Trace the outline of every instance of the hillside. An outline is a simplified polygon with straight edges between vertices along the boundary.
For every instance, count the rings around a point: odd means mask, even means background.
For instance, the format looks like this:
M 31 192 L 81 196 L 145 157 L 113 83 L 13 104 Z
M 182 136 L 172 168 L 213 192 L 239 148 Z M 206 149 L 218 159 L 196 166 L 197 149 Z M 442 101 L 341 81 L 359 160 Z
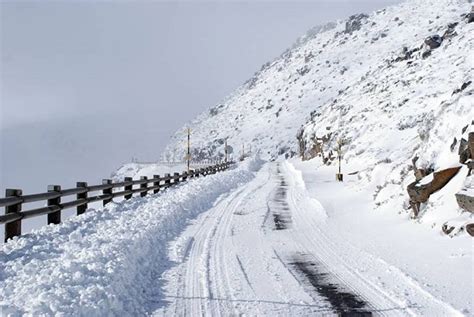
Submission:
M 305 160 L 324 155 L 328 165 L 335 165 L 337 141 L 343 139 L 343 170 L 357 175 L 356 188 L 368 187 L 374 195 L 375 205 L 400 212 L 410 210 L 406 187 L 415 180 L 411 159 L 418 157 L 417 166 L 432 171 L 454 166 L 459 160 L 457 145 L 452 148 L 453 140 L 460 141 L 463 129 L 474 119 L 473 77 L 474 69 L 474 25 L 468 19 L 472 4 L 464 0 L 409 0 L 401 4 L 369 14 L 361 14 L 310 31 L 273 62 L 265 64 L 255 75 L 231 95 L 175 133 L 165 153 L 182 152 L 185 128 L 192 128 L 193 158 L 222 157 L 224 140 L 234 148 L 234 157 L 240 155 L 242 147 L 259 152 L 264 159 L 275 159 L 299 155 Z M 461 188 L 468 170 L 463 168 L 449 188 L 440 192 L 429 208 L 447 211 L 433 218 L 426 218 L 428 223 L 439 228 L 448 220 L 457 221 L 459 212 L 454 195 Z M 464 224 L 466 215 L 459 221 Z
M 295 137 L 301 125 L 311 118 L 326 111 L 334 111 L 333 103 L 342 97 L 346 103 L 350 98 L 359 99 L 369 90 L 380 99 L 364 99 L 365 108 L 386 113 L 410 109 L 419 104 L 417 98 L 442 98 L 442 94 L 450 94 L 466 81 L 472 67 L 472 59 L 468 60 L 468 53 L 472 48 L 472 24 L 467 24 L 462 16 L 470 11 L 471 5 L 465 0 L 443 0 L 439 1 L 413 0 L 367 15 L 355 15 L 348 20 L 330 24 L 321 28 L 315 28 L 274 61 L 266 64 L 255 75 L 228 97 L 176 132 L 166 150 L 167 153 L 182 152 L 185 128 L 189 126 L 193 132 L 193 143 L 196 150 L 195 157 L 216 156 L 223 153 L 223 140 L 227 138 L 230 145 L 239 150 L 243 144 L 259 150 L 265 158 L 275 158 L 281 154 L 299 151 Z M 436 34 L 443 35 L 449 24 L 459 22 L 455 29 L 458 35 L 448 40 L 428 58 L 407 66 L 406 62 L 388 63 L 402 54 L 405 48 L 412 49 L 421 46 L 426 37 Z M 355 110 L 345 107 L 341 117 L 352 117 Z M 379 105 L 379 100 L 390 95 L 398 99 Z M 360 126 L 372 126 L 369 121 L 361 121 Z M 325 117 L 320 120 L 331 121 L 333 117 Z M 409 90 L 403 85 L 414 86 Z M 336 105 L 342 105 L 341 99 Z

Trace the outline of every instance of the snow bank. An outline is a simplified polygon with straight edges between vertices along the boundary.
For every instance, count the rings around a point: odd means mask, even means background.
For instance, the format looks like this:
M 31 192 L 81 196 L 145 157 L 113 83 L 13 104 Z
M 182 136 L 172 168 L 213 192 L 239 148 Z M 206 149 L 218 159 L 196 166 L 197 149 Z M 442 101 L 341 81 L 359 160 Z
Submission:
M 167 242 L 176 237 L 186 225 L 188 221 L 209 208 L 217 198 L 253 178 L 255 169 L 262 163 L 258 160 L 251 159 L 228 171 L 192 180 L 177 187 L 164 191 L 157 195 L 142 198 L 138 197 L 118 204 L 111 203 L 102 210 L 90 210 L 85 214 L 70 219 L 60 225 L 43 227 L 39 230 L 12 240 L 5 244 L 0 251 L 0 311 L 5 315 L 11 314 L 54 315 L 58 314 L 90 316 L 129 315 L 142 315 L 153 309 L 145 305 L 160 296 L 157 292 L 160 276 L 167 266 Z

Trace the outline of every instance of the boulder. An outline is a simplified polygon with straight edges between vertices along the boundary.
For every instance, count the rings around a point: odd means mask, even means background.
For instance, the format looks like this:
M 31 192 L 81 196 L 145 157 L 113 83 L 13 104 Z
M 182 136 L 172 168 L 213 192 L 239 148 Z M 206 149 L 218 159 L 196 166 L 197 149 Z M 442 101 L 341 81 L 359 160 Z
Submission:
M 422 55 L 422 59 L 425 59 L 429 57 L 430 55 L 431 57 L 431 50 L 427 50 L 423 52 Z
M 451 234 L 454 230 L 455 228 L 454 226 L 450 226 L 448 223 L 444 223 L 446 224 L 443 224 L 442 229 L 443 233 L 445 233 L 447 235 Z
M 474 213 L 474 176 L 468 176 L 465 181 L 464 184 L 463 188 L 455 195 L 459 206 L 460 207 L 465 210 Z M 468 167 L 472 167 L 474 166 L 473 161 L 468 162 Z
M 443 39 L 441 36 L 437 35 L 433 35 L 428 37 L 427 37 L 424 42 L 430 49 L 435 49 L 441 46 Z
M 454 152 L 455 148 L 457 144 L 457 138 L 455 137 L 450 147 L 451 152 Z
M 466 148 L 467 150 L 468 145 L 468 141 L 463 138 L 461 138 L 458 150 L 458 154 L 461 155 L 461 153 L 465 151 Z
M 471 12 L 468 14 L 467 15 L 467 22 L 470 23 L 474 22 L 474 6 L 471 8 Z
M 465 228 L 466 228 L 466 232 L 470 235 L 474 237 L 474 223 L 469 223 L 471 224 L 467 224 Z
M 466 164 L 469 170 L 468 175 L 469 177 L 474 169 L 474 160 L 471 160 L 466 163 Z
M 460 166 L 458 167 L 450 168 L 442 170 L 435 172 L 420 180 L 414 182 L 408 185 L 407 189 L 410 199 L 410 203 L 415 213 L 415 217 L 418 215 L 419 211 L 420 204 L 427 202 L 430 196 L 434 193 L 441 189 L 458 173 L 461 168 Z
M 460 141 L 458 152 L 460 158 L 459 162 L 462 164 L 463 164 L 469 159 L 471 155 L 469 146 L 469 142 L 463 138 Z
M 474 213 L 474 193 L 470 194 L 469 192 L 461 190 L 461 191 L 456 194 L 456 199 L 458 203 L 459 207 L 466 211 L 468 211 L 472 213 Z
M 466 162 L 470 157 L 470 151 L 469 149 L 465 149 L 460 155 L 460 157 L 459 161 L 461 164 L 465 164 Z

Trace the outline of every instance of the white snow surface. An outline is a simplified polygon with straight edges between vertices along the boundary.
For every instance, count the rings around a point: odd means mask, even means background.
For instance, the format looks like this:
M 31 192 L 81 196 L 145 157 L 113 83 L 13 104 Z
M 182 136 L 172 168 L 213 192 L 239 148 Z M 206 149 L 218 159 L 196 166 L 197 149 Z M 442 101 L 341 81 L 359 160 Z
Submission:
M 0 311 L 2 315 L 79 315 L 83 316 L 140 315 L 148 313 L 155 297 L 159 296 L 159 278 L 161 273 L 170 264 L 166 259 L 167 241 L 175 237 L 186 225 L 188 220 L 211 207 L 214 201 L 222 194 L 251 179 L 260 161 L 254 160 L 234 169 L 222 173 L 194 179 L 176 187 L 145 198 L 136 197 L 118 204 L 110 203 L 102 210 L 89 210 L 83 215 L 71 218 L 59 225 L 47 226 L 20 237 L 15 238 L 2 246 L 0 253 Z
M 342 292 L 353 294 L 364 304 L 361 310 L 373 312 L 377 316 L 472 316 L 472 240 L 465 235 L 453 241 L 422 227 L 412 231 L 412 225 L 393 214 L 374 213 L 370 207 L 372 203 L 367 191 L 357 189 L 357 176 L 348 176 L 345 183 L 334 182 L 333 168 L 296 160 L 265 164 L 254 158 L 228 171 L 191 181 L 158 194 L 110 205 L 102 210 L 94 210 L 56 226 L 49 226 L 6 243 L 0 252 L 0 306 L 2 315 L 136 316 L 141 315 L 169 316 L 230 315 L 289 316 L 330 316 L 341 310 L 311 283 L 309 276 L 295 266 L 295 261 L 305 262 L 323 276 L 317 277 Z M 284 215 L 285 227 L 277 231 L 277 214 Z
M 464 92 L 452 95 L 453 91 L 469 80 L 473 79 L 474 24 L 469 24 L 460 15 L 470 12 L 472 4 L 465 0 L 409 0 L 403 3 L 370 14 L 361 20 L 361 28 L 350 33 L 344 33 L 347 21 L 339 21 L 310 34 L 275 60 L 266 64 L 250 79 L 224 100 L 178 130 L 165 151 L 168 156 L 176 152 L 181 153 L 187 127 L 191 128 L 195 157 L 223 155 L 224 138 L 233 147 L 235 153 L 239 153 L 242 146 L 260 151 L 263 157 L 276 157 L 281 154 L 299 151 L 295 136 L 303 124 L 305 137 L 310 138 L 313 133 L 321 134 L 329 132 L 351 139 L 352 154 L 364 151 L 373 163 L 381 157 L 388 158 L 387 149 L 392 151 L 392 159 L 407 161 L 415 149 L 422 147 L 422 138 L 434 137 L 445 132 L 459 132 L 460 128 L 473 119 L 472 83 Z M 457 35 L 444 41 L 440 48 L 433 50 L 430 57 L 422 59 L 421 54 L 426 48 L 414 53 L 411 61 L 390 62 L 402 54 L 404 46 L 409 50 L 422 46 L 425 38 L 436 34 L 443 35 L 449 23 L 459 22 L 455 29 Z M 439 151 L 434 145 L 430 150 Z
M 370 208 L 370 199 L 366 191 L 355 191 L 356 176 L 347 177 L 345 184 L 334 182 L 333 168 L 319 167 L 313 162 L 303 163 L 296 161 L 266 164 L 250 182 L 238 188 L 222 198 L 209 210 L 201 215 L 170 244 L 168 256 L 175 263 L 163 275 L 163 292 L 157 304 L 156 316 L 242 315 L 261 316 L 331 316 L 340 311 L 326 299 L 294 265 L 295 261 L 305 261 L 327 276 L 318 278 L 332 283 L 340 290 L 354 294 L 366 303 L 362 310 L 372 311 L 376 316 L 453 316 L 472 315 L 472 286 L 471 273 L 472 263 L 471 238 L 464 236 L 456 241 L 456 246 L 442 236 L 433 236 L 430 230 L 422 227 L 415 231 L 408 222 L 400 221 L 397 216 L 373 213 Z M 287 214 L 287 227 L 276 231 L 276 214 Z
M 303 149 L 306 155 L 310 152 L 316 138 L 327 137 L 324 148 L 326 154 L 335 150 L 337 141 L 343 138 L 343 171 L 357 173 L 360 187 L 369 189 L 377 208 L 393 212 L 410 213 L 406 186 L 415 181 L 411 165 L 411 159 L 418 155 L 418 167 L 440 170 L 457 165 L 459 160 L 457 150 L 463 127 L 471 125 L 467 131 L 472 131 L 474 119 L 474 23 L 467 23 L 465 15 L 471 11 L 472 2 L 464 0 L 409 0 L 370 14 L 360 19 L 360 29 L 345 33 L 347 21 L 341 21 L 312 33 L 272 62 L 267 64 L 248 81 L 220 103 L 177 131 L 166 150 L 167 154 L 179 152 L 187 127 L 191 128 L 195 157 L 220 156 L 223 152 L 223 145 L 226 138 L 237 156 L 243 144 L 267 158 L 276 158 L 285 155 L 292 156 L 299 151 L 297 135 L 306 143 Z M 467 171 L 463 170 L 447 188 L 435 194 L 428 204 L 423 205 L 419 221 L 440 231 L 443 224 L 459 217 L 462 212 L 458 207 L 454 196 L 462 187 Z M 439 48 L 431 50 L 428 57 L 422 55 L 429 50 L 424 40 L 433 35 L 443 36 L 453 22 L 451 36 L 446 37 Z M 416 49 L 409 58 L 396 61 L 408 52 Z M 470 214 L 463 213 L 464 224 L 472 219 Z M 457 138 L 457 145 L 452 151 L 453 138 Z

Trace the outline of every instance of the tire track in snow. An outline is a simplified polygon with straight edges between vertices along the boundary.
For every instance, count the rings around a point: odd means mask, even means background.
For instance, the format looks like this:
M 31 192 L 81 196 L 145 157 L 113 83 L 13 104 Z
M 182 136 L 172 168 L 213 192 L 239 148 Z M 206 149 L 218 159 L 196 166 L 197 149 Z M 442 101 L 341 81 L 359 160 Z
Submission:
M 313 250 L 308 249 L 307 247 L 300 243 L 298 237 L 293 233 L 298 230 L 295 223 L 294 230 L 289 230 L 284 234 L 292 236 L 296 247 L 292 250 L 292 254 L 288 256 L 288 260 L 284 263 L 279 255 L 275 252 L 279 259 L 299 283 L 310 284 L 311 288 L 305 287 L 311 293 L 315 291 L 328 302 L 335 312 L 340 313 L 359 313 L 363 316 L 366 314 L 370 315 L 366 308 L 367 306 L 366 302 L 360 298 L 355 291 L 342 285 L 341 281 L 329 283 L 325 277 L 330 273 L 316 270 L 314 260 L 311 254 Z M 289 203 L 288 191 L 290 186 L 286 181 L 285 176 L 282 172 L 280 163 L 276 164 L 275 172 L 277 187 L 272 200 L 274 210 L 285 210 L 288 214 L 287 218 L 292 220 L 292 214 L 296 211 Z M 279 230 L 277 221 L 275 221 L 276 229 Z M 306 257 L 300 256 L 306 253 Z

